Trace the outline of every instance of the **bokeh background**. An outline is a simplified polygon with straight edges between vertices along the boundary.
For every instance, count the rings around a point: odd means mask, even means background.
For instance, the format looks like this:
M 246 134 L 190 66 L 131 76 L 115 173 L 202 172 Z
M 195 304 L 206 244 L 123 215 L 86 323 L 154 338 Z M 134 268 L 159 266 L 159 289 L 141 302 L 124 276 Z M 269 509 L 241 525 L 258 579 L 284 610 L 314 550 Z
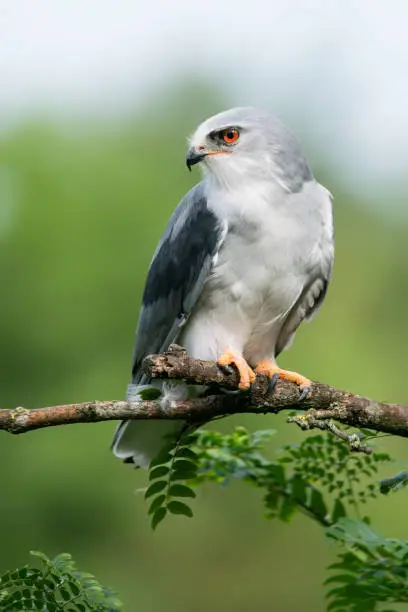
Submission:
M 408 9 L 406 2 L 277 0 L 273 3 L 208 0 L 204 3 L 112 0 L 0 0 L 0 407 L 39 406 L 95 399 L 123 398 L 128 380 L 134 332 L 147 268 L 159 236 L 179 199 L 198 179 L 198 171 L 189 175 L 184 165 L 186 137 L 208 115 L 234 105 L 257 104 L 279 115 L 298 135 L 318 179 L 335 195 L 336 259 L 333 280 L 324 307 L 314 322 L 301 328 L 292 349 L 279 362 L 319 380 L 380 399 L 407 403 L 408 217 L 406 207 L 408 152 L 408 44 L 406 36 Z M 80 566 L 119 591 L 127 611 L 164 612 L 324 610 L 323 581 L 325 567 L 333 556 L 320 529 L 302 516 L 290 526 L 264 521 L 260 495 L 239 483 L 227 488 L 206 487 L 199 491 L 194 520 L 171 517 L 152 535 L 142 496 L 135 491 L 146 484 L 146 474 L 121 464 L 108 452 L 114 423 L 54 428 L 17 437 L 0 434 L 0 571 L 25 563 L 29 549 L 40 549 L 50 555 L 69 550 Z M 388 536 L 407 537 L 405 492 L 364 508 L 372 515 L 374 527 Z M 267 452 L 304 435 L 285 423 L 284 415 L 224 420 L 216 426 L 228 432 L 238 422 L 252 428 L 275 428 L 279 431 Z M 407 447 L 403 440 L 383 437 L 377 444 L 397 457 L 387 475 L 407 466 Z

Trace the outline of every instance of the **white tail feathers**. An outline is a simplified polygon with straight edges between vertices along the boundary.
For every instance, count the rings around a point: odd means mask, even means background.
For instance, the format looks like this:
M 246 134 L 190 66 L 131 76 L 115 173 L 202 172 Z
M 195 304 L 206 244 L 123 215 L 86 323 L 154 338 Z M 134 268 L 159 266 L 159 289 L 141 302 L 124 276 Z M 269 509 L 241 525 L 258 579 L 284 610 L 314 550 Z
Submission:
M 179 421 L 148 421 L 124 421 L 113 446 L 113 451 L 116 456 L 125 460 L 133 460 L 136 466 L 147 468 L 152 460 L 157 456 L 168 440 L 167 436 L 174 434 L 182 429 L 184 423 Z
M 152 460 L 156 457 L 168 441 L 169 437 L 182 431 L 185 424 L 183 421 L 168 420 L 149 420 L 130 420 L 119 423 L 113 442 L 112 449 L 115 455 L 124 460 L 133 461 L 136 466 L 147 468 Z M 185 385 L 161 384 L 162 390 L 161 402 L 165 408 L 171 400 L 185 399 L 187 392 Z M 136 385 L 130 384 L 128 387 L 127 400 L 141 401 L 140 390 L 159 386 L 152 383 L 148 385 Z

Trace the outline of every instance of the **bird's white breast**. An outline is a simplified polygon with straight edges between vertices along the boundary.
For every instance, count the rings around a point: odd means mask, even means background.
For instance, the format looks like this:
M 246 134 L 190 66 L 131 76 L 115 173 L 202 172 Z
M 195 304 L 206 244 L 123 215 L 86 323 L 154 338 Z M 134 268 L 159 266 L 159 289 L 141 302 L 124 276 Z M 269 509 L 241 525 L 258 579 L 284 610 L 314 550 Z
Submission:
M 331 232 L 331 219 L 330 206 L 327 196 L 328 211 L 321 204 L 324 198 L 319 199 L 321 186 L 313 182 L 305 186 L 303 192 L 293 194 L 283 193 L 279 186 L 264 188 L 262 184 L 255 190 L 253 185 L 236 191 L 212 192 L 207 204 L 226 225 L 227 229 L 226 237 L 215 261 L 211 275 L 184 331 L 181 342 L 194 357 L 205 359 L 216 359 L 228 346 L 244 355 L 251 364 L 268 357 L 273 357 L 278 335 L 286 316 L 299 297 L 309 278 L 324 262 L 323 250 Z

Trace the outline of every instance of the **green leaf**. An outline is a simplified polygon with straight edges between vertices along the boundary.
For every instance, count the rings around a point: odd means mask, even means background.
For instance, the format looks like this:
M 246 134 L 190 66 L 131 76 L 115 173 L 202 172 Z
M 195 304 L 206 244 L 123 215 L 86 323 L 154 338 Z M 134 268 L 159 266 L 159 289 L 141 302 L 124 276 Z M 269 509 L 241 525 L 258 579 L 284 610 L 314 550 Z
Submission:
M 172 447 L 165 446 L 167 447 L 163 449 L 162 449 L 158 455 L 152 460 L 149 466 L 150 471 L 153 467 L 165 464 L 169 462 L 172 458 L 172 453 L 171 455 Z
M 279 513 L 279 517 L 282 521 L 287 522 L 289 522 L 293 515 L 295 514 L 296 510 L 296 506 L 291 499 L 287 498 L 284 498 Z
M 378 434 L 378 432 L 374 430 L 372 430 L 365 428 L 360 428 L 360 431 L 364 436 L 369 437 L 376 437 Z
M 47 573 L 47 578 L 53 581 L 55 585 L 57 585 L 61 582 L 61 578 L 60 574 L 55 572 L 56 571 L 51 571 Z
M 286 484 L 285 470 L 283 466 L 279 464 L 275 463 L 271 463 L 267 468 L 269 474 L 273 481 L 282 486 Z
M 74 596 L 78 596 L 80 594 L 80 590 L 79 586 L 75 583 L 73 581 L 70 586 L 72 592 Z
M 62 597 L 64 600 L 65 601 L 69 601 L 71 599 L 71 595 L 70 594 L 66 589 L 62 588 L 60 588 L 60 592 Z
M 307 495 L 307 486 L 304 480 L 299 477 L 294 477 L 291 482 L 292 488 L 292 495 L 294 499 L 298 502 L 302 504 L 306 503 Z
M 31 550 L 29 554 L 33 556 L 39 558 L 47 565 L 51 564 L 51 560 L 43 553 L 40 551 L 35 550 Z
M 188 480 L 194 480 L 197 476 L 197 472 L 195 469 L 194 471 L 184 472 L 179 472 L 177 471 L 170 474 L 169 480 L 172 482 L 179 480 L 187 481 Z
M 0 578 L 0 584 L 2 584 L 10 581 L 11 579 L 11 571 L 7 571 L 7 572 L 3 574 Z
M 55 586 L 53 581 L 49 579 L 46 579 L 44 582 L 44 586 L 48 588 L 50 590 L 54 590 Z
M 172 484 L 169 490 L 169 495 L 175 497 L 185 497 L 194 498 L 196 497 L 196 493 L 189 487 L 185 485 L 179 484 Z
M 313 513 L 320 518 L 324 518 L 327 514 L 327 509 L 321 492 L 317 489 L 313 487 L 310 500 L 310 507 Z
M 326 535 L 342 540 L 346 537 L 350 536 L 355 539 L 360 539 L 364 541 L 368 544 L 378 542 L 378 535 L 364 522 L 345 517 L 341 519 L 326 532 Z
M 74 564 L 73 565 L 72 555 L 68 553 L 60 553 L 54 558 L 53 563 L 56 565 L 60 565 L 63 567 L 70 566 L 71 568 Z
M 325 580 L 324 583 L 326 585 L 333 583 L 343 583 L 348 584 L 353 583 L 357 580 L 356 579 L 355 575 L 354 575 L 350 573 L 346 574 L 338 574 L 330 577 Z
M 163 494 L 155 498 L 152 502 L 149 508 L 148 513 L 149 515 L 155 513 L 159 507 L 160 508 L 162 506 L 166 498 L 167 497 Z
M 265 498 L 265 504 L 268 509 L 272 510 L 276 510 L 278 506 L 278 503 L 280 499 L 280 493 L 274 488 L 270 488 Z
M 189 448 L 187 447 L 181 447 L 176 451 L 175 456 L 178 458 L 183 458 L 190 459 L 195 462 L 198 458 L 196 453 Z
M 158 389 L 153 387 L 151 388 L 144 389 L 138 392 L 142 400 L 149 400 L 151 401 L 157 399 L 161 396 L 161 391 Z
M 187 472 L 196 471 L 196 464 L 193 462 L 187 459 L 178 459 L 174 461 L 173 466 L 173 471 L 179 473 L 183 473 Z
M 336 499 L 333 510 L 332 517 L 332 521 L 335 523 L 341 518 L 346 516 L 346 511 L 344 506 L 340 499 Z
M 19 578 L 23 579 L 26 578 L 29 572 L 29 570 L 28 566 L 25 566 L 18 570 L 18 572 Z
M 160 522 L 164 519 L 167 513 L 167 508 L 163 507 L 159 507 L 156 512 L 153 514 L 151 524 L 153 530 L 155 530 Z
M 153 480 L 161 477 L 167 475 L 170 469 L 168 466 L 161 465 L 157 467 L 156 467 L 150 471 L 149 476 L 149 480 L 151 481 Z
M 169 511 L 173 514 L 179 514 L 184 515 L 188 517 L 193 517 L 193 513 L 191 509 L 188 505 L 184 503 L 179 501 L 174 500 L 170 502 L 169 503 L 167 507 Z
M 58 604 L 53 602 L 47 601 L 47 609 L 46 607 L 47 612 L 59 612 L 60 609 L 61 611 L 61 606 Z M 37 605 L 39 610 L 44 610 L 43 603 L 44 602 L 39 601 L 35 603 Z
M 145 493 L 145 499 L 147 499 L 152 496 L 160 492 L 164 489 L 165 489 L 167 485 L 167 481 L 156 481 L 149 486 Z

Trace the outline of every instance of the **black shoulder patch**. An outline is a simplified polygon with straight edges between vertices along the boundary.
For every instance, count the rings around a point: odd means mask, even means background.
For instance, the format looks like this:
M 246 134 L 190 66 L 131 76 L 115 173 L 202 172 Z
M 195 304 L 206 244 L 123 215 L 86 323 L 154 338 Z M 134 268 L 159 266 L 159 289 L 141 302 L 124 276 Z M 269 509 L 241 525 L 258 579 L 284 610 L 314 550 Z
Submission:
M 141 368 L 142 360 L 148 354 L 167 350 L 169 344 L 176 341 L 180 327 L 190 314 L 201 293 L 203 285 L 211 271 L 213 257 L 219 247 L 222 235 L 221 226 L 215 214 L 208 209 L 203 184 L 199 183 L 184 198 L 174 212 L 163 235 L 150 266 L 145 287 L 133 355 L 132 374 L 132 384 L 144 384 L 148 382 Z
M 205 258 L 214 252 L 218 241 L 217 220 L 214 214 L 207 207 L 206 200 L 203 195 L 195 204 L 190 215 L 186 216 L 184 224 L 174 236 L 171 234 L 165 238 L 159 250 L 150 267 L 143 296 L 143 305 L 147 306 L 166 296 L 171 292 L 180 292 L 181 306 L 186 293 L 199 275 Z

